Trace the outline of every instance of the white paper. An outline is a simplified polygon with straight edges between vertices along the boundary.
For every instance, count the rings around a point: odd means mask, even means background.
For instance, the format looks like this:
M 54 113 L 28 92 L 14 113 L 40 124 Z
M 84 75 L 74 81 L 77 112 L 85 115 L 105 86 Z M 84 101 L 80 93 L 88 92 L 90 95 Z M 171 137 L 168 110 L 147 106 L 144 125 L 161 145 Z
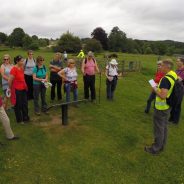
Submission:
M 157 85 L 153 79 L 152 79 L 150 80 L 149 81 L 150 85 L 154 88 L 158 86 Z

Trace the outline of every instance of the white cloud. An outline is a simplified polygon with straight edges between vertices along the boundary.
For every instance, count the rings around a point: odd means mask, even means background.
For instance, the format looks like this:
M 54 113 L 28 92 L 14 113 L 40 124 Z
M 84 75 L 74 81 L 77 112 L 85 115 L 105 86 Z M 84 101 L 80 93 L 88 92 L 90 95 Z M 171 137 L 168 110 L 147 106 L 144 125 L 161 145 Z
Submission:
M 48 0 L 12 0 L 8 1 L 0 0 L 1 5 L 0 18 L 0 31 L 5 32 L 9 34 L 14 27 L 21 27 L 28 33 L 32 35 L 35 34 L 44 37 L 51 37 L 55 38 L 60 36 L 63 32 L 70 31 L 81 37 L 89 37 L 93 29 L 99 26 L 103 27 L 108 33 L 115 26 L 119 26 L 130 37 L 141 39 L 162 40 L 167 39 L 171 39 L 180 41 L 184 41 L 184 31 L 183 33 L 184 25 L 184 12 L 182 8 L 184 4 L 184 1 L 180 0 L 128 0 L 120 0 L 116 1 L 112 0 L 101 1 L 97 0 L 55 0 L 50 1 Z

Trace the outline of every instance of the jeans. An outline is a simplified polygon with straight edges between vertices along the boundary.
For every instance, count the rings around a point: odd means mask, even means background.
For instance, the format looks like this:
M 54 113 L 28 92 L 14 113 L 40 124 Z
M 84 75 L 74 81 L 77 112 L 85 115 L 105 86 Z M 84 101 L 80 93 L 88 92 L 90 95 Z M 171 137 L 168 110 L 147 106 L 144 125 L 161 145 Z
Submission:
M 83 78 L 84 84 L 84 97 L 85 99 L 89 99 L 89 90 L 90 88 L 91 96 L 91 100 L 95 100 L 96 98 L 95 82 L 95 75 L 93 75 L 91 76 L 86 74 Z
M 116 88 L 117 84 L 117 77 L 114 77 L 112 81 L 109 81 L 107 78 L 106 83 L 106 87 L 107 99 L 108 99 L 112 100 L 114 96 L 114 92 Z
M 28 107 L 27 94 L 26 90 L 17 90 L 15 91 L 16 95 L 16 103 L 14 109 L 15 114 L 17 122 L 18 123 L 22 122 L 27 121 L 29 120 L 28 111 Z
M 73 91 L 73 95 L 74 101 L 77 101 L 78 99 L 78 90 L 79 89 L 75 88 L 72 89 L 72 84 L 68 83 L 66 83 L 64 87 L 65 87 L 66 97 L 66 102 L 70 102 L 70 94 L 71 90 Z
M 57 85 L 57 96 L 58 100 L 61 100 L 62 98 L 62 94 L 61 90 L 62 86 L 62 80 L 51 80 L 50 82 L 52 83 L 51 92 L 51 100 L 54 100 L 55 98 L 55 89 Z
M 153 150 L 157 152 L 158 151 L 159 151 L 165 147 L 167 140 L 167 132 L 168 118 L 170 111 L 170 109 L 166 110 L 159 110 L 155 109 L 154 112 L 153 123 L 154 121 L 154 144 L 152 146 Z
M 149 113 L 148 112 L 150 111 L 152 100 L 153 102 L 156 98 L 156 93 L 154 92 L 152 92 L 149 97 L 147 101 L 147 105 L 145 109 L 145 112 Z
M 32 100 L 33 98 L 33 77 L 28 75 L 23 75 L 25 76 L 25 80 L 28 88 L 27 95 L 28 100 Z
M 46 95 L 46 89 L 44 85 L 42 84 L 35 84 L 33 85 L 34 89 L 34 108 L 35 112 L 39 113 L 40 112 L 39 97 L 40 95 L 41 99 L 41 108 L 42 112 L 46 112 L 47 110 Z

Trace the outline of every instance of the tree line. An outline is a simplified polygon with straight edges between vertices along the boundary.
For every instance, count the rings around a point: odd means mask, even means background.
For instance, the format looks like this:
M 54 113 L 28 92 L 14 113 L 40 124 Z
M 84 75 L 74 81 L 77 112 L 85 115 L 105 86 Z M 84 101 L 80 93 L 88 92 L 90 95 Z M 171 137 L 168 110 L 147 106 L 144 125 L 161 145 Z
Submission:
M 31 36 L 24 32 L 25 31 L 21 28 L 15 28 L 10 35 L 8 35 L 2 32 L 0 32 L 0 44 L 11 47 L 11 48 L 16 47 L 22 47 L 24 49 L 38 50 L 41 47 L 45 47 L 49 45 L 49 39 L 45 38 L 37 38 L 39 37 L 35 35 Z
M 45 47 L 52 43 L 53 43 L 52 50 L 61 52 L 66 51 L 70 53 L 75 53 L 82 49 L 86 51 L 91 50 L 95 52 L 109 51 L 116 52 L 120 52 L 138 54 L 146 54 L 167 55 L 180 54 L 184 54 L 184 43 L 170 40 L 160 41 L 156 41 L 140 40 L 136 39 L 128 38 L 126 33 L 122 31 L 118 26 L 112 28 L 111 32 L 108 34 L 102 27 L 98 27 L 93 30 L 89 38 L 80 38 L 69 32 L 69 31 L 61 35 L 61 37 L 55 40 L 51 40 L 44 38 L 39 38 L 36 35 L 30 36 L 21 28 L 15 28 L 11 34 L 7 35 L 4 33 L 0 32 L 0 44 L 4 44 L 11 47 L 21 47 L 25 49 L 31 49 L 35 50 L 40 48 L 38 47 Z

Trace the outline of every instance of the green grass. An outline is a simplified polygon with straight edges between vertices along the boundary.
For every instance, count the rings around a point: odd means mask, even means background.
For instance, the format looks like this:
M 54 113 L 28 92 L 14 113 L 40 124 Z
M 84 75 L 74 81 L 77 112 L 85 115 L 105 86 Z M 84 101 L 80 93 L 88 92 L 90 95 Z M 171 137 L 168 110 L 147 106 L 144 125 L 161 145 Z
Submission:
M 140 73 L 128 73 L 124 78 L 119 80 L 114 103 L 105 100 L 105 78 L 102 79 L 102 99 L 101 104 L 81 104 L 79 108 L 70 107 L 69 112 L 69 126 L 65 127 L 61 126 L 60 121 L 60 109 L 52 109 L 49 116 L 44 115 L 38 118 L 33 115 L 33 104 L 29 103 L 30 109 L 30 113 L 33 123 L 26 125 L 17 125 L 14 118 L 14 114 L 10 113 L 12 127 L 15 133 L 21 137 L 20 141 L 12 142 L 5 141 L 4 132 L 0 126 L 0 140 L 6 143 L 6 147 L 0 148 L 0 184 L 101 184 L 180 184 L 184 183 L 184 149 L 183 145 L 184 141 L 184 123 L 183 125 L 184 113 L 179 126 L 169 126 L 168 144 L 166 150 L 158 156 L 152 156 L 145 153 L 143 149 L 146 144 L 152 143 L 152 116 L 153 110 L 148 116 L 143 113 L 147 97 L 151 91 L 147 81 L 152 78 L 155 71 L 156 56 L 122 54 L 120 59 L 130 60 L 134 59 L 141 60 L 143 69 Z M 35 55 L 41 54 L 45 56 L 47 64 L 52 57 L 53 53 L 45 52 L 36 52 Z M 80 99 L 84 95 L 81 75 L 79 81 L 79 89 Z M 18 53 L 25 55 L 24 51 L 18 50 L 14 51 L 10 50 L 9 52 L 13 57 Z M 99 62 L 104 62 L 102 55 L 97 57 Z M 47 97 L 49 102 L 50 91 L 47 91 Z M 99 83 L 99 76 L 95 85 L 98 87 Z M 0 55 L 1 56 L 6 52 L 2 51 Z

